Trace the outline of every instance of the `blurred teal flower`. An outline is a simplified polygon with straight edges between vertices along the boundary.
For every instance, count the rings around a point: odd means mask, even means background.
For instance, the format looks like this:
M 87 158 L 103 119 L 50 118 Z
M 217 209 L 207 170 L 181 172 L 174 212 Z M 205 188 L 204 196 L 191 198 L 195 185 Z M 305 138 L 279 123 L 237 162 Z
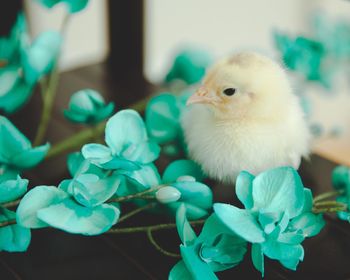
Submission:
M 165 153 L 169 155 L 177 154 L 186 148 L 184 143 L 183 134 L 180 122 L 180 118 L 182 113 L 185 108 L 186 101 L 193 92 L 193 89 L 184 91 L 178 96 L 168 93 L 163 93 L 152 98 L 147 104 L 145 112 L 145 121 L 148 133 L 151 139 L 162 145 L 163 145 Z
M 301 243 L 306 237 L 310 237 L 318 234 L 324 225 L 324 221 L 321 215 L 316 215 L 312 213 L 312 205 L 313 201 L 311 191 L 304 187 L 298 174 L 292 167 L 280 167 L 263 172 L 256 177 L 245 171 L 241 172 L 236 181 L 236 194 L 246 209 L 240 209 L 231 205 L 220 203 L 214 204 L 214 211 L 220 221 L 226 225 L 231 231 L 247 241 L 252 243 L 252 258 L 254 266 L 264 275 L 264 263 L 263 259 L 264 255 L 272 259 L 278 260 L 282 265 L 289 269 L 295 270 L 297 265 L 304 258 L 304 251 Z
M 186 208 L 182 204 L 178 209 L 176 215 L 176 219 L 177 229 L 182 243 L 180 249 L 182 260 L 175 265 L 170 272 L 169 279 L 173 280 L 188 279 L 218 279 L 214 272 L 221 271 L 231 268 L 237 265 L 242 261 L 247 249 L 247 244 L 245 240 L 234 234 L 218 220 L 216 216 L 212 215 L 206 220 L 203 228 L 198 238 L 186 218 Z
M 40 228 L 50 226 L 72 233 L 87 235 L 96 235 L 104 233 L 117 223 L 121 211 L 113 205 L 104 203 L 109 197 L 107 188 L 112 186 L 107 182 L 101 182 L 93 176 L 89 177 L 85 174 L 71 182 L 62 182 L 59 188 L 51 186 L 38 186 L 28 192 L 22 199 L 17 209 L 17 223 L 22 226 L 28 228 Z
M 0 251 L 4 250 L 10 252 L 21 252 L 26 251 L 30 243 L 31 237 L 30 230 L 21 226 L 16 224 L 13 224 L 0 228 Z M 0 223 L 15 220 L 16 216 L 15 212 L 0 207 Z
M 88 144 L 83 146 L 82 151 L 83 156 L 98 166 L 105 169 L 116 169 L 135 170 L 141 168 L 142 164 L 147 164 L 152 162 L 158 158 L 160 151 L 160 147 L 153 141 L 148 139 L 146 129 L 143 120 L 137 112 L 133 110 L 122 110 L 110 118 L 107 122 L 105 130 L 105 139 L 107 146 L 99 144 Z
M 89 1 L 90 0 L 36 0 L 39 2 L 44 6 L 48 8 L 51 8 L 60 3 L 65 3 L 63 4 L 67 5 L 68 11 L 71 13 L 75 13 L 80 11 L 84 9 L 87 5 Z
M 24 49 L 23 52 L 22 61 L 25 81 L 30 85 L 34 84 L 44 75 L 50 72 L 56 63 L 59 55 L 63 39 L 62 35 L 58 32 L 54 31 L 47 31 L 40 34 L 33 42 L 29 47 Z
M 350 204 L 350 168 L 346 166 L 340 166 L 342 165 L 335 167 L 332 173 L 332 184 L 335 189 L 341 192 L 342 192 L 342 194 L 338 196 L 336 200 L 347 205 L 349 210 Z M 342 212 L 337 212 L 338 217 L 343 220 L 350 222 L 350 215 L 349 211 L 340 211 Z
M 15 174 L 11 174 L 10 176 L 4 175 L 6 176 L 0 175 L 0 204 L 1 204 L 13 201 L 20 197 L 27 191 L 28 181 L 27 179 L 22 179 L 19 175 Z
M 323 85 L 328 88 L 331 86 L 331 82 L 333 75 L 334 69 L 328 65 L 325 65 L 325 61 L 327 53 L 322 43 L 305 37 L 299 36 L 294 39 L 291 38 L 286 35 L 279 33 L 275 33 L 274 38 L 277 48 L 280 52 L 284 63 L 288 68 L 302 74 L 307 80 L 314 81 L 319 81 Z
M 202 218 L 210 214 L 213 202 L 213 197 L 211 189 L 206 185 L 197 181 L 203 179 L 203 174 L 198 166 L 193 162 L 189 160 L 178 160 L 170 164 L 166 169 L 162 180 L 154 164 L 142 166 L 139 170 L 124 171 L 126 170 L 117 171 L 117 173 L 125 176 L 126 178 L 125 185 L 118 190 L 118 195 L 127 195 L 143 191 L 153 187 L 164 185 L 155 194 L 155 196 L 162 205 L 161 209 L 164 209 L 174 216 L 179 206 L 183 203 L 186 209 L 187 218 L 192 220 Z
M 22 52 L 26 47 L 27 34 L 26 31 L 26 22 L 23 14 L 20 14 L 9 36 L 7 37 L 0 38 L 0 109 L 8 113 L 12 113 L 24 105 L 31 95 L 33 86 L 27 83 L 22 74 L 22 59 L 23 55 Z
M 42 161 L 46 155 L 50 147 L 48 143 L 44 145 L 33 148 L 29 140 L 6 118 L 0 115 L 0 166 L 3 165 L 11 167 L 20 170 L 34 167 Z
M 64 116 L 68 119 L 73 122 L 80 123 L 92 124 L 97 123 L 109 117 L 113 113 L 114 107 L 114 103 L 110 102 L 109 104 L 105 104 L 103 97 L 97 92 L 93 90 L 89 89 L 84 89 L 86 90 L 81 90 L 73 94 L 70 99 L 69 106 L 68 110 L 64 110 Z
M 175 80 L 179 80 L 183 81 L 188 84 L 192 84 L 196 83 L 200 81 L 204 75 L 207 68 L 211 63 L 212 61 L 211 55 L 207 52 L 203 50 L 195 49 L 189 49 L 179 53 L 176 57 L 171 68 L 166 76 L 165 81 L 170 82 Z

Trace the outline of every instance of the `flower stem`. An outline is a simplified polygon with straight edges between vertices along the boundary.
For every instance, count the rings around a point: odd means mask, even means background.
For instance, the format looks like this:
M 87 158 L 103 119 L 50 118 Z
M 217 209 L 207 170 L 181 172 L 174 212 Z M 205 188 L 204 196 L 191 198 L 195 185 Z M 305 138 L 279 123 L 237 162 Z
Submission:
M 84 129 L 79 132 L 52 146 L 47 155 L 46 158 L 47 159 L 55 157 L 63 153 L 74 150 L 80 148 L 84 144 L 89 143 L 87 142 L 92 141 L 98 137 L 102 137 L 103 133 L 104 133 L 105 127 L 106 122 L 105 121 L 98 124 L 93 128 L 89 127 Z M 147 97 L 133 104 L 129 108 L 139 112 L 143 112 L 149 100 L 149 95 Z
M 148 229 L 147 232 L 147 236 L 150 242 L 158 251 L 167 256 L 178 258 L 182 257 L 179 254 L 170 252 L 164 249 L 157 243 L 152 234 L 152 229 Z
M 314 205 L 312 211 L 314 213 L 332 213 L 342 211 L 346 211 L 348 207 L 347 206 L 346 204 L 336 201 L 321 201 L 314 203 Z
M 175 223 L 169 223 L 167 224 L 162 224 L 147 226 L 133 227 L 117 228 L 113 228 L 106 232 L 107 233 L 112 233 L 119 234 L 128 233 L 147 232 L 148 230 L 155 231 L 169 229 L 177 228 Z M 198 221 L 193 221 L 189 223 L 194 226 L 203 224 L 206 221 L 204 220 L 196 220 Z
M 16 220 L 7 220 L 9 221 L 0 222 L 0 228 L 15 224 L 16 224 Z
M 126 220 L 127 219 L 133 216 L 146 210 L 154 208 L 157 204 L 155 203 L 152 203 L 148 204 L 144 205 L 146 206 L 140 207 L 122 216 L 118 221 L 118 223 L 119 223 Z
M 6 208 L 11 208 L 16 206 L 20 203 L 21 199 L 18 199 L 16 200 L 2 204 L 0 206 Z
M 110 202 L 122 202 L 130 200 L 139 198 L 142 199 L 154 199 L 153 195 L 152 197 L 147 195 L 148 194 L 156 191 L 162 187 L 164 187 L 164 185 L 158 185 L 158 186 L 151 188 L 141 192 L 125 196 L 113 198 L 107 201 Z
M 322 200 L 332 197 L 340 195 L 344 193 L 344 190 L 339 190 L 337 191 L 332 191 L 323 193 L 315 197 L 313 201 L 315 203 Z
M 58 59 L 60 55 L 58 55 L 55 62 L 52 70 L 49 76 L 48 81 L 45 88 L 42 93 L 43 97 L 43 107 L 41 116 L 40 121 L 36 135 L 33 142 L 33 145 L 36 146 L 40 145 L 43 141 L 43 140 L 46 135 L 47 130 L 50 120 L 58 85 L 59 81 Z M 62 21 L 62 25 L 60 30 L 63 35 L 66 31 L 66 27 L 69 21 L 70 13 L 67 13 Z

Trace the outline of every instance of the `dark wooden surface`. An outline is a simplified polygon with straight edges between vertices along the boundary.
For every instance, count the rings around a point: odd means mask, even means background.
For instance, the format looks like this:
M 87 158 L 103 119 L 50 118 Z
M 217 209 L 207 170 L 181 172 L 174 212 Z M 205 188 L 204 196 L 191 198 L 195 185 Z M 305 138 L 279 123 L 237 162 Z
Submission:
M 112 235 L 108 234 L 92 237 L 73 235 L 54 229 L 32 230 L 32 241 L 27 253 L 0 253 L 0 279 L 33 279 L 37 280 L 56 279 L 74 280 L 81 279 L 166 279 L 171 268 L 178 260 L 161 254 L 152 247 L 147 240 L 146 235 L 142 233 L 127 235 Z M 297 272 L 289 271 L 283 268 L 278 262 L 266 260 L 266 279 L 350 279 L 350 225 L 327 215 L 327 225 L 317 237 L 308 239 L 304 242 L 305 254 L 305 260 L 300 264 Z M 55 142 L 78 131 L 81 127 L 67 123 L 62 116 L 62 110 L 67 104 L 70 94 L 77 90 L 84 88 L 92 88 L 98 90 L 109 100 L 115 100 L 117 110 L 126 107 L 138 99 L 128 89 L 128 87 L 117 84 L 114 79 L 114 74 L 106 64 L 102 63 L 64 73 L 62 77 L 53 118 L 49 130 L 49 141 Z M 305 186 L 312 188 L 315 194 L 325 191 L 330 190 L 330 174 L 335 164 L 313 154 L 309 162 L 304 162 L 300 170 Z M 65 155 L 46 162 L 33 171 L 25 174 L 30 180 L 31 186 L 42 184 L 56 184 L 68 176 L 65 165 Z M 25 109 L 11 118 L 26 135 L 32 138 L 34 133 L 33 128 L 37 123 L 40 112 L 40 102 L 39 94 L 35 94 Z M 222 273 L 218 273 L 219 279 L 260 279 L 260 274 L 253 269 L 249 251 L 243 262 L 237 267 Z M 168 250 L 176 252 L 180 242 L 174 230 L 165 230 L 155 234 L 156 239 Z M 119 226 L 131 226 L 153 224 L 170 221 L 165 217 L 144 214 Z M 235 201 L 233 188 L 212 183 L 216 201 L 231 202 Z M 144 89 L 144 95 L 149 90 Z

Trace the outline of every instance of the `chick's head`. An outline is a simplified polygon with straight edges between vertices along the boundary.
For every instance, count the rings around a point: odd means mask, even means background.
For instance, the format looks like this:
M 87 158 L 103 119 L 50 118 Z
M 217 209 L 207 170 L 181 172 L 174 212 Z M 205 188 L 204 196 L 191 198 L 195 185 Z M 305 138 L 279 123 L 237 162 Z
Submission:
M 262 118 L 266 119 L 273 118 L 282 113 L 287 103 L 295 102 L 288 79 L 283 68 L 267 57 L 255 53 L 243 52 L 223 60 L 219 62 L 209 70 L 204 78 L 200 87 L 188 100 L 187 104 L 197 104 L 207 106 L 214 114 L 218 119 L 228 119 L 240 117 L 247 118 Z

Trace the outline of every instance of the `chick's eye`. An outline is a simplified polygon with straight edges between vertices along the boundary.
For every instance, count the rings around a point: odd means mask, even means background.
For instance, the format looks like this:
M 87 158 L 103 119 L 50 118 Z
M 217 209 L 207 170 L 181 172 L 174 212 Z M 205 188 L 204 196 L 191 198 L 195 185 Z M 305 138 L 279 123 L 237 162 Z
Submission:
M 223 95 L 224 94 L 227 96 L 231 96 L 235 94 L 236 90 L 235 88 L 227 88 L 223 91 Z

